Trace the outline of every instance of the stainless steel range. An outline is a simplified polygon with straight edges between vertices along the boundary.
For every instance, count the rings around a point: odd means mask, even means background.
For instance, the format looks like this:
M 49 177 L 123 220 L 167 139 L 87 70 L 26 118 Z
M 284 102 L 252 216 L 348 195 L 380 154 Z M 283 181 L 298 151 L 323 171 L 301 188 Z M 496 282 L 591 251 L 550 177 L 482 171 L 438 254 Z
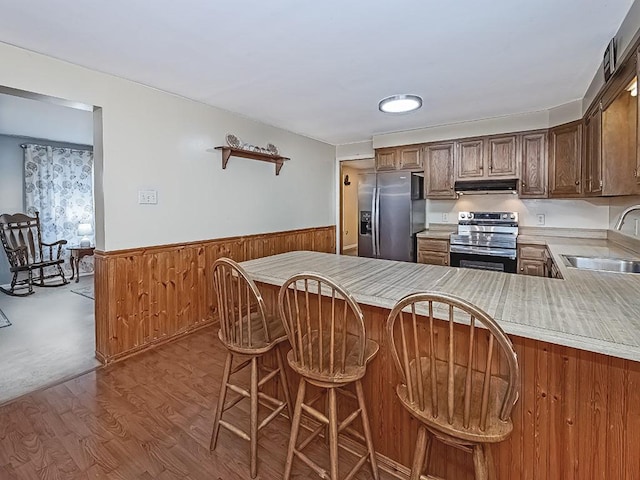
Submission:
M 516 273 L 517 267 L 516 257 L 517 253 L 516 243 L 518 232 L 518 212 L 458 212 L 458 231 L 450 236 L 451 266 Z

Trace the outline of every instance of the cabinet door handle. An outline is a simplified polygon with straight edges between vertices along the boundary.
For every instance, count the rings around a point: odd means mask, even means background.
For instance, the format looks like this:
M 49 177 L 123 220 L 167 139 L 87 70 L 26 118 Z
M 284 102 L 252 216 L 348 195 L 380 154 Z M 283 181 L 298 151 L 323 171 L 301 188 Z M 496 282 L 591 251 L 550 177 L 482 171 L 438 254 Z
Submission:
M 524 271 L 524 268 L 522 267 L 521 266 L 520 271 Z
M 527 186 L 526 185 L 525 182 L 522 182 L 521 185 L 523 188 Z
M 577 179 L 575 182 L 575 185 L 579 185 L 580 183 L 579 179 L 578 181 Z

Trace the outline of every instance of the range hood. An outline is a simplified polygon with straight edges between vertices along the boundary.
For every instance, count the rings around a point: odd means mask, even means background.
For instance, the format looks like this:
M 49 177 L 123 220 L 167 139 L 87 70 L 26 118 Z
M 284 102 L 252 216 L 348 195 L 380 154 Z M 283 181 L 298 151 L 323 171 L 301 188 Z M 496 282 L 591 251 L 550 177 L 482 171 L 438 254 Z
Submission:
M 483 180 L 455 181 L 454 188 L 456 193 L 465 195 L 474 194 L 517 194 L 517 189 L 518 179 L 502 179 L 500 180 Z

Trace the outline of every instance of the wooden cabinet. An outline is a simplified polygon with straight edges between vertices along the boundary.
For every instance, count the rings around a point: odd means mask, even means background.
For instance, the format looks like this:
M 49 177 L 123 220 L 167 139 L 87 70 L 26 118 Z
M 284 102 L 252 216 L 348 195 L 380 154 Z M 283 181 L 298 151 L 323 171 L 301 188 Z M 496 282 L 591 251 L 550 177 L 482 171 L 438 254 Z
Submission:
M 549 129 L 549 197 L 577 197 L 583 193 L 582 186 L 582 121 L 580 120 Z
M 621 72 L 623 81 L 620 85 L 618 94 L 609 105 L 603 104 L 601 119 L 601 188 L 597 193 L 607 196 L 622 195 L 633 195 L 639 193 L 637 178 L 637 131 L 638 97 L 631 96 L 630 87 L 635 80 L 635 64 L 633 71 L 627 68 Z M 624 75 L 626 69 L 626 77 Z
M 584 167 L 585 177 L 585 181 L 584 190 L 586 195 L 600 195 L 603 189 L 602 168 L 602 115 L 601 104 L 598 104 L 594 110 L 587 114 L 585 121 L 585 142 L 586 146 Z
M 399 163 L 398 167 L 401 169 L 423 169 L 422 152 L 422 145 L 415 145 L 417 146 L 400 147 L 398 153 Z
M 454 187 L 454 142 L 445 142 L 443 143 L 431 144 L 424 147 L 425 177 L 425 182 L 426 196 L 429 198 L 456 198 Z
M 554 262 L 546 246 L 542 245 L 526 244 L 519 244 L 517 253 L 518 261 L 517 269 L 519 274 L 534 276 L 548 277 L 561 279 L 563 278 L 557 266 Z
M 518 256 L 518 273 L 521 274 L 535 276 L 540 276 L 544 277 L 548 276 L 548 265 L 547 265 L 549 257 L 546 246 L 540 245 L 522 244 L 518 246 L 517 258 Z
M 540 131 L 523 134 L 520 141 L 521 149 L 521 158 L 519 196 L 522 198 L 546 198 L 548 190 L 547 185 L 547 131 Z
M 517 157 L 518 137 L 515 135 L 507 135 L 505 136 L 497 136 L 489 137 L 487 141 L 487 149 L 486 162 L 487 164 L 486 175 L 491 178 L 503 177 L 508 178 L 515 178 L 518 172 L 517 165 Z
M 447 266 L 449 265 L 449 240 L 443 239 L 419 238 L 417 240 L 417 263 Z
M 375 153 L 375 168 L 377 171 L 394 170 L 397 168 L 398 162 L 398 153 L 397 148 L 393 147 L 394 148 L 389 148 L 377 149 Z
M 488 137 L 460 140 L 456 142 L 456 179 L 462 179 L 514 178 L 517 177 L 518 135 L 502 135 Z
M 456 142 L 456 157 L 455 162 L 457 166 L 457 179 L 479 178 L 484 176 L 485 148 L 485 143 L 484 139 L 468 139 Z
M 377 171 L 382 171 L 402 169 L 423 169 L 422 150 L 422 145 L 409 145 L 411 146 L 393 147 L 377 149 L 375 153 L 375 167 Z

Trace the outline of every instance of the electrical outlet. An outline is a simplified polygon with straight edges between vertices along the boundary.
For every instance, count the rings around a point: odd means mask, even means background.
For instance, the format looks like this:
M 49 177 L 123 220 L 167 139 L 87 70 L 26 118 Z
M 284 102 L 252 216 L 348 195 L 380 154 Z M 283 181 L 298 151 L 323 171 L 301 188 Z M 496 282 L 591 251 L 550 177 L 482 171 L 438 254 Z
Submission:
M 448 213 L 443 213 L 442 216 L 442 220 L 444 223 L 448 223 Z
M 545 226 L 545 214 L 537 214 L 537 225 L 543 226 L 544 224 Z
M 138 204 L 157 204 L 157 190 L 138 190 Z

